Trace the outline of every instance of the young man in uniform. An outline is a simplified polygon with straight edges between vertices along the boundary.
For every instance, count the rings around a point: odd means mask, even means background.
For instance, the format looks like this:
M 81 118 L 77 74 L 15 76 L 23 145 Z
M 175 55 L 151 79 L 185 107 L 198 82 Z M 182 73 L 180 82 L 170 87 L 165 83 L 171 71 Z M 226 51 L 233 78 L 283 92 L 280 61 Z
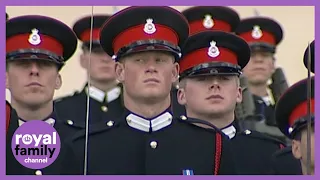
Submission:
M 292 153 L 294 157 L 300 161 L 301 165 L 301 170 L 302 174 L 307 175 L 307 165 L 308 167 L 307 158 L 308 154 L 307 147 L 311 145 L 310 159 L 311 157 L 311 162 L 310 167 L 312 176 L 314 173 L 314 77 L 311 77 L 311 88 L 310 111 L 311 111 L 309 115 L 307 108 L 309 102 L 307 94 L 308 88 L 308 79 L 301 80 L 301 81 L 293 85 L 286 92 L 281 98 L 278 103 L 276 107 L 276 116 L 279 127 L 282 132 L 292 140 Z M 307 144 L 307 127 L 308 119 L 311 115 L 311 124 L 312 128 L 310 134 L 311 141 L 310 139 L 311 144 Z
M 11 120 L 9 124 L 7 137 L 10 142 L 15 130 L 24 123 L 31 120 L 41 120 L 46 122 L 55 127 L 58 132 L 62 142 L 73 133 L 77 131 L 77 128 L 70 126 L 65 122 L 60 122 L 58 112 L 55 110 L 53 100 L 54 91 L 60 88 L 62 84 L 61 78 L 59 71 L 67 60 L 74 54 L 77 46 L 77 39 L 73 31 L 65 24 L 55 19 L 44 16 L 33 16 L 23 16 L 12 18 L 6 22 L 6 87 L 11 91 L 11 105 L 16 111 L 19 119 Z M 58 166 L 59 159 L 54 163 L 48 167 L 42 170 L 34 170 L 23 167 L 15 159 L 11 150 L 11 142 L 7 144 L 7 174 L 12 174 L 16 175 L 23 174 L 31 174 L 42 175 L 42 173 L 47 173 L 51 174 L 58 173 L 59 165 Z M 63 144 L 60 153 L 62 158 L 63 150 Z
M 117 81 L 115 75 L 115 63 L 109 55 L 103 51 L 100 45 L 99 38 L 99 34 L 100 28 L 103 24 L 110 16 L 108 15 L 95 15 L 93 18 L 93 28 L 91 32 L 91 16 L 87 16 L 79 20 L 74 24 L 73 29 L 80 41 L 82 41 L 82 48 L 83 52 L 80 56 L 80 64 L 86 70 L 90 77 L 90 87 L 87 83 L 82 91 L 74 93 L 74 95 L 60 98 L 55 101 L 57 110 L 61 110 L 60 117 L 67 120 L 71 124 L 86 124 L 87 100 L 87 96 L 90 95 L 90 104 L 89 108 L 90 112 L 89 117 L 89 124 L 90 124 L 108 119 L 113 119 L 121 115 L 123 111 L 123 106 L 121 92 L 121 86 Z M 92 48 L 90 53 L 90 43 Z
M 283 144 L 269 137 L 257 132 L 247 130 L 243 132 L 238 129 L 235 120 L 235 107 L 242 99 L 242 91 L 239 82 L 239 78 L 241 71 L 246 65 L 250 58 L 250 49 L 247 43 L 241 38 L 233 34 L 221 31 L 204 31 L 189 37 L 182 50 L 183 56 L 180 62 L 180 88 L 178 94 L 178 99 L 180 104 L 185 105 L 187 114 L 187 119 L 200 119 L 208 122 L 219 128 L 231 139 L 231 143 L 235 157 L 235 162 L 236 168 L 240 174 L 254 174 L 259 175 L 271 173 L 270 159 L 272 154 L 283 146 Z
M 274 116 L 274 107 L 275 103 L 271 93 L 268 87 L 269 85 L 268 83 L 272 75 L 275 71 L 275 58 L 276 48 L 278 44 L 282 41 L 283 36 L 283 32 L 281 26 L 275 20 L 263 17 L 255 17 L 253 18 L 243 19 L 240 23 L 235 31 L 237 35 L 245 39 L 250 46 L 251 50 L 251 56 L 250 60 L 248 64 L 243 70 L 244 75 L 248 80 L 249 85 L 248 87 L 250 91 L 253 95 L 255 102 L 255 113 L 261 115 L 267 124 L 272 126 L 276 126 L 276 122 Z
M 228 32 L 233 32 L 239 23 L 240 22 L 240 18 L 237 12 L 230 8 L 222 6 L 196 6 L 187 9 L 181 12 L 185 16 L 188 21 L 190 29 L 190 35 L 192 35 L 202 31 L 214 30 L 218 30 Z M 175 115 L 186 115 L 185 107 L 180 105 L 177 100 L 177 94 L 179 87 L 179 81 L 177 81 L 177 85 L 173 87 L 171 92 L 173 109 Z
M 273 156 L 274 172 L 279 175 L 301 175 L 302 173 L 301 165 L 302 165 L 299 160 L 294 157 L 293 152 L 293 146 L 289 146 L 285 148 L 276 152 Z M 310 45 L 310 53 L 311 67 L 310 71 L 314 74 L 314 40 Z M 307 47 L 305 51 L 303 61 L 306 68 L 308 68 L 309 52 L 309 48 Z M 305 88 L 305 92 L 300 93 L 304 95 L 307 93 L 306 87 L 306 84 L 302 84 L 297 86 L 305 86 L 300 88 Z M 296 142 L 293 144 L 297 144 L 298 140 L 302 137 L 300 136 L 296 136 L 299 138 L 294 138 L 295 139 L 291 142 Z M 283 119 L 277 119 L 279 122 Z M 296 91 L 294 87 L 294 89 L 290 91 Z M 285 131 L 286 136 L 287 135 L 287 131 Z M 291 135 L 290 138 L 293 138 Z M 284 127 L 280 127 L 278 128 L 282 128 Z M 281 108 L 281 106 L 278 107 Z M 294 98 L 296 97 L 291 97 Z
M 192 121 L 173 118 L 170 103 L 170 93 L 172 85 L 177 79 L 179 68 L 177 61 L 180 57 L 180 47 L 186 40 L 189 30 L 188 23 L 180 12 L 169 7 L 154 7 L 129 7 L 119 12 L 110 18 L 103 27 L 100 34 L 100 42 L 104 50 L 109 54 L 116 54 L 112 57 L 116 60 L 116 72 L 118 80 L 123 83 L 124 103 L 126 109 L 123 117 L 116 121 L 106 121 L 107 126 L 98 124 L 90 129 L 89 133 L 88 154 L 85 154 L 83 144 L 85 140 L 85 132 L 80 133 L 74 137 L 70 145 L 70 154 L 75 154 L 74 160 L 67 159 L 64 167 L 72 166 L 83 164 L 84 156 L 88 157 L 88 162 L 85 174 L 146 175 L 202 175 L 235 174 L 232 156 L 228 142 L 221 132 L 209 123 L 199 120 Z M 197 126 L 192 123 L 206 124 L 211 129 L 205 129 Z

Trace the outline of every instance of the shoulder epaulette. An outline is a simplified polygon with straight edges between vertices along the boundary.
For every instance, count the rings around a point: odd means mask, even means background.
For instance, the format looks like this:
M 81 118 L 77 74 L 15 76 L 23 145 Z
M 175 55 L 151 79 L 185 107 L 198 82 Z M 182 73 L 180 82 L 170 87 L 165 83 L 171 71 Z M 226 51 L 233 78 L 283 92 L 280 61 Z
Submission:
M 247 130 L 249 129 L 245 130 L 239 133 L 242 135 L 247 136 L 249 137 L 258 139 L 263 140 L 267 142 L 271 142 L 277 144 L 279 144 L 280 149 L 281 148 L 285 147 L 285 143 L 275 138 L 269 136 L 265 134 L 261 133 L 257 131 L 249 130 Z

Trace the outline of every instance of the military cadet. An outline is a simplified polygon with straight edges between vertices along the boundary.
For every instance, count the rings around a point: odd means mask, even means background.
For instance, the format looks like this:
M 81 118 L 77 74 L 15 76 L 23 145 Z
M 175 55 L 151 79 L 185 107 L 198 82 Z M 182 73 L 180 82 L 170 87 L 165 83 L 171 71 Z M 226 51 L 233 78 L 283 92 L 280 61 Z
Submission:
M 292 140 L 292 154 L 296 159 L 300 160 L 301 166 L 302 174 L 307 175 L 307 157 L 308 155 L 307 146 L 311 146 L 311 150 L 310 154 L 311 158 L 311 162 L 310 167 L 312 176 L 314 173 L 314 110 L 314 77 L 311 77 L 311 88 L 310 111 L 311 111 L 309 115 L 307 108 L 309 102 L 307 94 L 308 88 L 308 79 L 301 80 L 301 81 L 293 85 L 286 92 L 281 98 L 278 102 L 276 108 L 276 116 L 279 128 L 282 132 Z M 307 123 L 310 116 L 311 118 L 311 123 L 312 127 L 310 140 L 311 144 L 307 144 Z M 288 167 L 291 168 L 292 165 Z
M 182 11 L 182 13 L 187 19 L 189 23 L 190 29 L 190 35 L 193 35 L 200 32 L 210 30 L 216 30 L 228 32 L 234 32 L 234 31 L 240 22 L 240 18 L 238 13 L 234 10 L 231 8 L 223 6 L 195 6 Z
M 186 18 L 188 20 L 190 31 L 190 35 L 192 35 L 202 31 L 213 30 L 218 30 L 228 32 L 233 32 L 239 23 L 240 22 L 240 18 L 237 12 L 230 8 L 222 6 L 195 6 L 185 10 L 181 12 Z M 184 115 L 186 114 L 184 106 L 180 105 L 177 100 L 177 94 L 179 87 L 179 80 L 176 85 L 172 90 L 171 95 L 172 93 L 172 101 L 173 111 L 175 115 Z
M 203 31 L 214 31 L 219 30 L 217 31 L 231 32 L 229 33 L 234 32 L 234 31 L 240 22 L 240 17 L 238 13 L 233 9 L 225 6 L 195 6 L 182 11 L 182 14 L 185 16 L 189 23 L 190 31 L 190 35 L 196 34 Z M 233 124 L 237 125 L 237 129 L 241 127 L 240 126 L 238 122 Z
M 113 58 L 116 62 L 116 72 L 118 80 L 123 83 L 125 112 L 118 121 L 105 121 L 104 126 L 98 125 L 90 127 L 87 148 L 88 155 L 84 147 L 86 132 L 77 133 L 69 146 L 69 152 L 76 155 L 73 160 L 67 159 L 63 167 L 67 172 L 67 167 L 81 164 L 87 165 L 81 173 L 86 174 L 147 175 L 203 175 L 234 174 L 233 161 L 228 141 L 222 133 L 209 123 L 199 120 L 192 121 L 173 118 L 170 106 L 170 92 L 172 84 L 177 79 L 179 68 L 178 61 L 181 53 L 180 48 L 188 36 L 189 29 L 187 21 L 180 12 L 168 7 L 130 7 L 118 12 L 107 21 L 100 32 L 100 44 L 108 54 L 114 54 Z M 192 123 L 201 123 L 211 127 L 207 130 Z M 88 163 L 84 164 L 84 156 L 88 158 Z
M 77 45 L 77 39 L 73 31 L 65 24 L 55 19 L 49 17 L 28 15 L 12 18 L 6 22 L 6 87 L 11 91 L 11 105 L 16 110 L 19 120 L 10 122 L 7 137 L 10 141 L 15 130 L 24 123 L 31 120 L 42 120 L 54 126 L 58 133 L 62 142 L 70 135 L 77 130 L 76 129 L 58 122 L 59 117 L 54 108 L 53 99 L 54 91 L 60 88 L 62 84 L 61 77 L 59 73 L 64 64 L 75 52 Z M 34 170 L 25 168 L 16 161 L 10 148 L 12 143 L 7 143 L 7 164 L 7 174 L 32 174 L 41 175 L 46 173 L 51 174 L 58 173 L 60 154 L 57 161 L 48 167 L 42 170 Z M 60 153 L 62 157 L 64 147 L 62 145 Z
M 239 78 L 241 71 L 246 65 L 250 58 L 250 49 L 247 43 L 241 38 L 231 33 L 220 31 L 204 31 L 190 36 L 182 50 L 183 57 L 180 61 L 180 88 L 178 92 L 178 102 L 186 107 L 187 117 L 182 116 L 181 118 L 195 119 L 199 119 L 207 121 L 223 131 L 231 140 L 232 149 L 235 154 L 235 164 L 239 174 L 255 174 L 259 175 L 271 173 L 270 157 L 277 150 L 281 148 L 284 144 L 265 135 L 255 131 L 245 130 L 247 131 L 239 131 L 235 118 L 235 107 L 242 99 L 242 92 L 239 83 Z
M 273 156 L 274 173 L 280 175 L 301 175 L 302 173 L 301 164 L 299 160 L 294 157 L 293 152 L 293 146 L 289 146 L 281 150 L 277 151 Z M 309 57 L 309 48 L 306 48 L 304 55 L 303 61 L 306 68 L 308 69 L 308 62 L 309 58 L 310 58 L 311 62 L 311 67 L 310 71 L 314 73 L 314 40 L 310 45 L 310 54 L 311 56 Z M 305 86 L 300 88 L 305 88 L 305 92 L 301 92 L 303 95 L 306 94 L 306 88 L 306 84 L 296 85 L 298 86 Z M 298 137 L 293 139 L 295 140 L 300 140 L 298 139 L 302 137 L 296 136 Z M 297 144 L 297 141 L 291 141 L 296 144 Z M 278 121 L 282 121 L 282 119 L 277 119 Z M 287 134 L 287 131 L 285 131 L 285 134 Z M 294 89 L 291 91 L 295 91 Z M 306 82 L 301 81 L 304 83 Z M 284 123 L 279 123 L 282 124 Z M 279 127 L 282 128 L 284 127 Z
M 315 48 L 315 40 L 313 40 L 310 44 L 310 58 L 311 64 L 309 65 L 311 65 L 310 69 L 311 67 L 310 71 L 313 73 L 315 73 L 314 69 L 314 65 L 315 53 L 314 54 Z M 304 53 L 303 62 L 305 67 L 308 69 L 308 65 L 309 53 L 309 47 L 307 47 Z
M 265 120 L 266 124 L 273 126 L 276 126 L 276 122 L 274 116 L 274 107 L 275 103 L 273 98 L 268 87 L 268 83 L 272 75 L 275 71 L 275 58 L 276 48 L 278 44 L 282 41 L 283 37 L 283 32 L 281 26 L 274 20 L 269 18 L 261 17 L 255 17 L 253 18 L 243 19 L 240 23 L 235 31 L 237 35 L 245 39 L 250 46 L 251 50 L 251 56 L 250 60 L 248 64 L 243 70 L 244 75 L 248 80 L 249 85 L 248 87 L 250 91 L 253 95 L 255 103 L 255 113 L 261 115 L 261 120 Z
M 93 18 L 93 28 L 91 32 L 91 16 L 87 16 L 79 20 L 74 24 L 73 29 L 77 36 L 82 42 L 82 48 L 83 52 L 80 56 L 80 63 L 90 76 L 90 87 L 87 83 L 82 91 L 74 93 L 74 95 L 60 98 L 56 100 L 56 108 L 59 112 L 60 118 L 67 120 L 70 125 L 82 127 L 86 122 L 87 102 L 87 95 L 90 95 L 90 105 L 89 122 L 90 124 L 107 119 L 113 119 L 121 115 L 123 110 L 123 106 L 121 94 L 121 87 L 118 83 L 115 76 L 115 63 L 110 56 L 103 51 L 99 42 L 99 30 L 102 25 L 109 17 L 109 15 L 95 15 Z M 92 37 L 92 43 L 89 42 Z M 92 46 L 90 51 L 90 45 Z M 90 58 L 91 62 L 89 63 Z

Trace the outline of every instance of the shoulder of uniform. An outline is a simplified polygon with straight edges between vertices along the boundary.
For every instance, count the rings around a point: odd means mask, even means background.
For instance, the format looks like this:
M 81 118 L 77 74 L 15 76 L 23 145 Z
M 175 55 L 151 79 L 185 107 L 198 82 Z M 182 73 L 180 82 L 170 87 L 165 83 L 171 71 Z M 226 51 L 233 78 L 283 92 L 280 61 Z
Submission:
M 80 95 L 82 93 L 80 91 L 76 91 L 72 94 L 68 95 L 57 98 L 54 100 L 54 103 L 58 103 L 62 101 L 65 101 L 71 99 Z
M 253 138 L 267 142 L 274 143 L 274 144 L 278 144 L 280 146 L 285 146 L 285 143 L 275 138 L 269 136 L 265 134 L 261 133 L 257 131 L 247 129 L 245 130 L 240 132 L 240 135 L 246 136 L 252 138 Z
M 284 155 L 292 154 L 292 148 L 293 147 L 290 146 L 286 147 L 275 152 L 273 155 L 275 157 L 286 156 Z
M 198 128 L 200 128 L 213 131 L 214 132 L 222 133 L 223 134 L 221 130 L 209 122 L 203 120 L 192 118 L 188 118 L 188 117 L 184 115 L 180 115 L 182 116 L 176 117 L 178 121 L 179 122 L 188 124 Z
M 85 129 L 86 127 L 86 126 L 85 122 L 74 121 L 70 119 L 65 119 L 63 120 L 59 119 L 58 123 L 59 121 L 59 123 L 64 125 L 65 126 L 66 126 L 73 128 L 81 130 L 79 129 Z
M 108 120 L 107 121 L 103 121 L 91 124 L 89 124 L 88 131 L 88 135 L 92 135 L 101 133 L 109 130 L 118 126 L 119 124 L 119 122 L 118 121 Z M 66 123 L 70 126 L 74 126 L 80 128 L 79 131 L 74 134 L 70 139 L 72 141 L 76 141 L 85 137 L 86 133 L 86 125 L 85 123 L 81 124 L 73 124 L 73 122 L 69 121 L 64 122 Z

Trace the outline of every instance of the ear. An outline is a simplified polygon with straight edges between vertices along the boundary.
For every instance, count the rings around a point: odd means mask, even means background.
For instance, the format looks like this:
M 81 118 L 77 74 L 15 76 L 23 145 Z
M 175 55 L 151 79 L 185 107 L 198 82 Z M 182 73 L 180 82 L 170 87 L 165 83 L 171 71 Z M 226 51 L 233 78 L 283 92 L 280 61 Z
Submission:
M 172 70 L 172 83 L 175 83 L 178 79 L 179 72 L 180 68 L 179 64 L 176 62 L 175 61 L 174 66 Z
M 58 90 L 61 88 L 62 84 L 62 78 L 60 74 L 59 73 L 56 79 L 55 85 L 55 89 Z
M 80 57 L 80 64 L 82 68 L 87 69 L 88 67 L 88 60 L 86 59 L 88 59 L 86 54 L 81 54 Z
M 125 79 L 125 77 L 124 72 L 125 74 L 124 64 L 119 62 L 116 62 L 115 67 L 116 78 L 121 84 Z
M 297 159 L 301 159 L 302 158 L 301 147 L 301 142 L 296 140 L 292 140 L 292 152 L 293 156 Z
M 180 105 L 186 105 L 187 99 L 186 101 L 185 89 L 183 88 L 179 88 L 177 92 L 177 100 Z
M 10 88 L 9 83 L 9 76 L 7 71 L 6 74 L 6 89 L 9 89 Z
M 243 92 L 242 87 L 241 89 L 240 83 L 236 83 L 238 84 L 238 89 L 236 97 L 236 101 L 237 103 L 241 103 L 243 98 L 242 96 Z

